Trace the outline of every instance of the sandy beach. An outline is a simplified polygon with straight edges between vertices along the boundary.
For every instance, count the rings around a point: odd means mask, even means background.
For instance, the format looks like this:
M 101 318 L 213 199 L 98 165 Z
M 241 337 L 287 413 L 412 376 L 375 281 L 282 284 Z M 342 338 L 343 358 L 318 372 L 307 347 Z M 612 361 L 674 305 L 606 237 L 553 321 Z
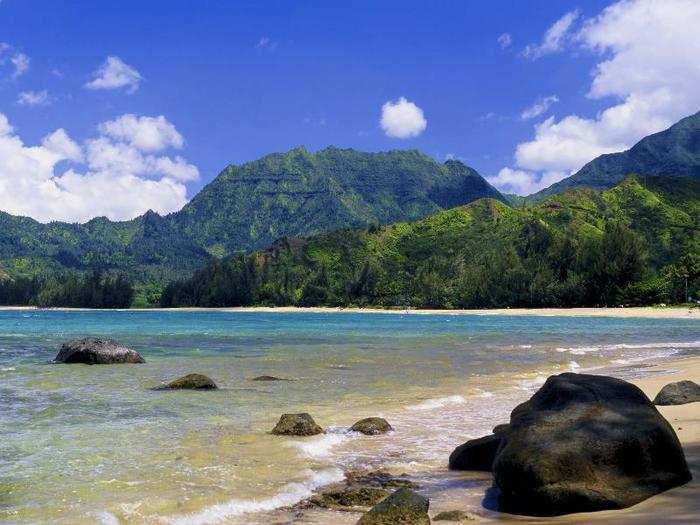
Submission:
M 128 311 L 179 312 L 210 312 L 287 313 L 324 313 L 373 314 L 422 315 L 482 315 L 590 317 L 645 318 L 668 319 L 700 319 L 700 307 L 658 307 L 600 308 L 541 308 L 475 309 L 471 310 L 461 309 L 446 310 L 440 309 L 397 309 L 365 308 L 323 307 L 249 307 L 195 308 L 196 307 L 164 309 L 160 308 L 146 309 L 129 309 Z M 0 311 L 6 310 L 40 310 L 40 308 L 29 306 L 0 306 Z M 50 308 L 47 310 L 64 311 L 101 311 L 96 309 L 68 308 Z M 103 310 L 107 311 L 124 311 L 122 310 Z

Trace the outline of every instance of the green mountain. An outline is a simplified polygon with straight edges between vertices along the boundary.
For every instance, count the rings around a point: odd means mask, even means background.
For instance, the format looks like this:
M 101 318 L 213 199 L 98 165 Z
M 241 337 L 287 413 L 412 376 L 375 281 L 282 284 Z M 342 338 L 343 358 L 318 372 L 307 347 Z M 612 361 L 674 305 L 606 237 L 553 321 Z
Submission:
M 444 210 L 418 221 L 361 229 L 345 229 L 306 238 L 284 239 L 265 251 L 215 261 L 194 274 L 190 279 L 173 283 L 163 292 L 162 306 L 307 305 L 359 305 L 445 307 L 565 306 L 584 305 L 643 304 L 683 300 L 685 278 L 692 294 L 700 294 L 700 181 L 696 178 L 663 177 L 641 180 L 631 177 L 609 190 L 576 189 L 551 197 L 535 207 L 513 208 L 495 199 L 481 199 L 467 205 Z
M 273 154 L 245 165 L 228 167 L 179 212 L 170 217 L 179 230 L 215 255 L 221 255 L 265 247 L 283 236 L 306 236 L 343 227 L 357 227 L 418 219 L 445 209 L 485 197 L 503 200 L 502 196 L 474 170 L 457 161 L 448 161 L 442 164 L 416 150 L 367 153 L 330 147 L 314 154 L 300 147 L 283 154 Z
M 644 138 L 629 150 L 618 153 L 601 155 L 587 164 L 575 174 L 534 194 L 529 198 L 536 200 L 577 187 L 587 187 L 597 189 L 610 188 L 632 173 L 642 176 L 681 176 L 700 177 L 700 112 L 681 120 L 668 129 Z
M 148 285 L 160 286 L 171 279 L 186 277 L 213 257 L 265 247 L 283 236 L 305 236 L 344 227 L 357 227 L 418 219 L 447 208 L 485 197 L 504 198 L 476 172 L 457 161 L 439 163 L 418 151 L 393 151 L 382 153 L 366 153 L 332 147 L 316 153 L 297 148 L 286 153 L 269 155 L 259 160 L 238 166 L 229 166 L 180 211 L 163 217 L 151 211 L 131 221 L 115 222 L 98 217 L 84 224 L 51 223 L 43 224 L 29 218 L 13 216 L 0 212 L 0 279 L 90 271 L 96 268 L 108 272 L 123 272 L 142 289 Z

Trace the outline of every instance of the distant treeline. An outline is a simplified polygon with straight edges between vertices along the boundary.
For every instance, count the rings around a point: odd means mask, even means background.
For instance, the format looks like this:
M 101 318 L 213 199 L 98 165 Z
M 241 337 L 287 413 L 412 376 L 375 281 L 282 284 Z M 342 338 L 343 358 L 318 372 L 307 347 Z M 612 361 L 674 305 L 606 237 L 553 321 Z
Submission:
M 134 289 L 130 281 L 122 275 L 109 275 L 96 271 L 82 275 L 74 273 L 45 277 L 23 278 L 7 279 L 0 281 L 0 305 L 30 305 L 42 307 L 110 308 L 127 308 L 131 306 L 134 296 Z
M 564 195 L 560 200 L 529 208 L 513 209 L 493 200 L 481 200 L 464 207 L 443 211 L 422 221 L 362 230 L 343 230 L 306 239 L 283 240 L 267 251 L 213 262 L 186 280 L 168 284 L 160 298 L 162 307 L 191 306 L 209 307 L 258 305 L 423 307 L 428 308 L 554 307 L 636 305 L 685 302 L 686 294 L 696 297 L 700 290 L 700 251 L 698 247 L 698 217 L 686 209 L 696 210 L 697 192 L 691 191 L 689 201 L 677 199 L 665 203 L 663 193 L 655 194 L 632 179 L 603 194 L 587 190 Z

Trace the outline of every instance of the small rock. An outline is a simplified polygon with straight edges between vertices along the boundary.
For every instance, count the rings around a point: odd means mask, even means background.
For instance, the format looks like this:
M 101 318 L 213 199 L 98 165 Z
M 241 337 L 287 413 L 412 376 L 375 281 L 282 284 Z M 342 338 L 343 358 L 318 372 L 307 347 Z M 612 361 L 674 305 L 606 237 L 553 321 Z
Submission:
M 263 375 L 252 378 L 251 381 L 267 382 L 280 381 L 291 381 L 288 379 L 282 378 L 274 376 L 268 375 Z
M 376 505 L 359 519 L 356 525 L 430 525 L 430 519 L 428 515 L 429 505 L 429 500 L 409 489 L 401 488 L 396 491 Z
M 654 404 L 661 406 L 686 404 L 700 401 L 700 386 L 694 382 L 689 380 L 685 380 L 668 384 L 664 386 L 654 399 Z
M 458 522 L 471 521 L 475 520 L 475 517 L 466 512 L 459 510 L 455 510 L 451 511 L 446 511 L 438 513 L 433 519 L 435 521 L 447 521 Z
M 323 508 L 341 508 L 364 507 L 369 507 L 378 503 L 389 495 L 389 491 L 383 488 L 367 486 L 351 486 L 340 487 L 333 489 L 327 490 L 309 499 L 308 502 Z
M 270 433 L 277 435 L 310 436 L 323 433 L 324 431 L 314 420 L 310 414 L 306 413 L 298 413 L 296 414 L 283 414 L 274 428 Z
M 83 338 L 64 343 L 54 361 L 58 363 L 107 364 L 136 363 L 144 363 L 145 361 L 137 352 L 120 344 L 115 341 L 110 339 L 90 338 Z
M 385 419 L 378 417 L 369 417 L 356 422 L 350 429 L 352 431 L 359 432 L 368 435 L 377 435 L 386 433 L 394 429 Z
M 156 390 L 192 389 L 195 390 L 213 390 L 218 388 L 214 381 L 210 378 L 202 374 L 192 373 L 184 376 L 162 386 L 156 388 Z
M 491 435 L 468 441 L 455 449 L 451 454 L 449 458 L 449 470 L 455 470 L 484 471 L 491 471 L 493 463 L 502 440 L 502 434 Z
M 385 488 L 409 488 L 413 489 L 418 488 L 417 484 L 405 478 L 405 475 L 395 476 L 383 470 L 377 470 L 375 471 L 351 471 L 346 473 L 346 479 L 348 484 L 357 484 Z

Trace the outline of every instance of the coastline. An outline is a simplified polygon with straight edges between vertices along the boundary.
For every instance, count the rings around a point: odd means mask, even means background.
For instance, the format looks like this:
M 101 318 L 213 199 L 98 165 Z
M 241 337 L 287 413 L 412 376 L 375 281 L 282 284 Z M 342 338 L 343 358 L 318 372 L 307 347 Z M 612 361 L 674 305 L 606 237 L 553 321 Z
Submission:
M 171 308 L 140 308 L 111 310 L 63 307 L 43 308 L 32 306 L 0 306 L 0 311 L 42 311 L 46 310 L 71 312 L 72 311 L 175 312 L 216 312 L 239 313 L 301 313 L 324 314 L 383 314 L 406 315 L 452 315 L 456 316 L 471 315 L 517 316 L 588 317 L 643 318 L 674 319 L 687 319 L 700 320 L 700 307 L 661 307 L 657 306 L 620 308 L 616 307 L 582 308 L 532 308 L 466 309 L 394 309 L 346 307 L 298 307 L 294 306 L 278 307 L 223 307 L 209 308 L 193 307 Z
M 660 413 L 673 427 L 683 447 L 693 478 L 688 483 L 652 497 L 626 509 L 572 514 L 546 518 L 512 515 L 481 508 L 480 503 L 491 484 L 492 477 L 490 473 L 474 472 L 444 472 L 442 476 L 449 479 L 448 488 L 436 492 L 427 487 L 423 491 L 430 499 L 430 515 L 434 516 L 443 511 L 463 510 L 468 512 L 472 519 L 467 523 L 510 523 L 549 524 L 553 523 L 581 525 L 591 523 L 630 525 L 636 524 L 653 525 L 660 523 L 683 524 L 695 522 L 700 514 L 700 402 L 682 405 L 657 407 Z M 686 357 L 669 360 L 643 370 L 643 376 L 629 381 L 642 389 L 649 398 L 653 398 L 666 383 L 687 379 L 700 383 L 700 357 Z M 313 510 L 305 513 L 297 523 L 320 525 L 332 519 L 332 523 L 352 525 L 361 514 L 356 512 L 346 512 Z M 287 518 L 287 512 L 273 513 L 274 518 Z M 264 522 L 253 520 L 255 524 Z

